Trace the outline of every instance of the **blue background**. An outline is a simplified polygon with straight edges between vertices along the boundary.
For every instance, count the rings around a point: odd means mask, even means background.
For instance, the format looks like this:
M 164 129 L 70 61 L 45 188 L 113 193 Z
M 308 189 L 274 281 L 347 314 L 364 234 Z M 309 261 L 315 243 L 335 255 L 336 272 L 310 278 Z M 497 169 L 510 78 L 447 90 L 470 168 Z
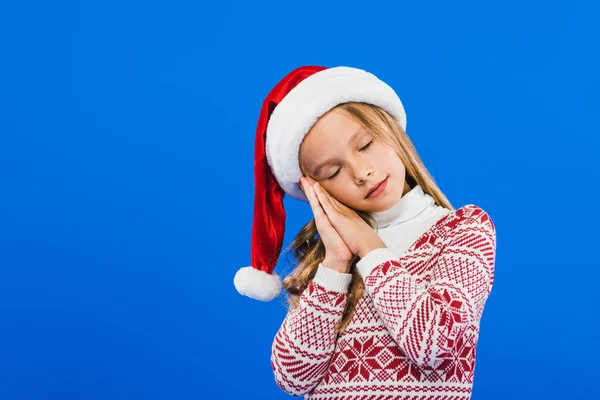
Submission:
M 332 2 L 178 2 L 162 1 L 42 2 L 2 2 L 0 14 L 0 399 L 289 399 L 275 384 L 269 360 L 271 342 L 285 314 L 282 298 L 266 304 L 238 295 L 232 283 L 236 270 L 249 264 L 254 185 L 253 154 L 256 124 L 261 104 L 271 87 L 291 69 L 304 64 L 356 66 L 371 71 L 394 87 L 405 104 L 408 117 L 407 129 L 429 171 L 456 208 L 473 202 L 490 213 L 497 228 L 496 283 L 484 314 L 478 352 L 473 399 L 600 399 L 598 380 L 599 339 L 598 182 L 598 115 L 600 80 L 598 6 L 591 1 Z M 284 246 L 312 216 L 308 205 L 286 197 L 287 228 Z M 282 260 L 276 270 L 284 276 L 290 269 Z

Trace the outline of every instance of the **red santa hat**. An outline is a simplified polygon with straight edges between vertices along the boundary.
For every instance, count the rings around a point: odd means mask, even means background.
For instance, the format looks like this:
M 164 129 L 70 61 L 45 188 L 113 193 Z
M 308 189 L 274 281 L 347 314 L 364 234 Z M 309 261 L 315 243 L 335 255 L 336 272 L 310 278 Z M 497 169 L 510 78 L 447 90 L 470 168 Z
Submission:
M 295 69 L 287 75 L 272 89 L 263 102 L 257 126 L 254 155 L 254 167 L 255 187 L 251 250 L 251 265 L 238 270 L 234 278 L 234 285 L 240 294 L 262 301 L 269 301 L 278 296 L 282 288 L 282 280 L 274 270 L 278 260 L 284 239 L 285 217 L 283 198 L 285 193 L 298 200 L 309 202 L 300 188 L 299 148 L 304 137 L 319 118 L 333 107 L 345 102 L 364 102 L 379 106 L 391 114 L 406 130 L 406 114 L 402 103 L 393 89 L 374 75 L 361 69 L 340 66 L 332 68 L 317 66 L 304 66 Z

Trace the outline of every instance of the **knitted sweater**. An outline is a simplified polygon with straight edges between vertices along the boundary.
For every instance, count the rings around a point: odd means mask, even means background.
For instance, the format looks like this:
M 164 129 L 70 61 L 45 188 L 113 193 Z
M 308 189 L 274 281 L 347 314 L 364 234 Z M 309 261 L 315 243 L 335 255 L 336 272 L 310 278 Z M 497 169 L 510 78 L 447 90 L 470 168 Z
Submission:
M 431 197 L 417 185 L 389 210 L 376 214 L 377 232 L 388 247 L 372 250 L 357 263 L 357 269 L 365 284 L 365 292 L 357 304 L 349 325 L 338 335 L 334 327 L 342 318 L 352 275 L 337 272 L 320 264 L 315 275 L 301 295 L 298 308 L 290 308 L 274 339 L 271 352 L 271 362 L 276 383 L 290 395 L 304 395 L 304 399 L 469 399 L 472 391 L 480 319 L 484 305 L 493 285 L 496 244 L 495 227 L 489 215 L 478 206 L 471 204 L 452 211 L 436 205 Z

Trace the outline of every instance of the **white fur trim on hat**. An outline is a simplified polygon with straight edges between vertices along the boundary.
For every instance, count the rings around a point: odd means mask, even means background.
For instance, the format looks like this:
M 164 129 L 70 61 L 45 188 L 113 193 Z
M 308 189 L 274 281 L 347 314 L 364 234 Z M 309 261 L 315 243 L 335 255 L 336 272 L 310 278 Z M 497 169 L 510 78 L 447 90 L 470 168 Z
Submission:
M 239 293 L 257 300 L 267 302 L 272 300 L 280 294 L 282 287 L 282 281 L 278 274 L 274 272 L 270 274 L 264 271 L 249 266 L 241 268 L 237 271 L 234 277 L 234 285 Z
M 282 189 L 293 198 L 307 202 L 308 200 L 298 185 L 302 175 L 299 164 L 299 151 L 302 140 L 318 119 L 328 111 L 339 104 L 352 101 L 358 101 L 376 105 L 389 112 L 406 130 L 406 115 L 403 105 L 395 91 L 391 87 L 371 73 L 353 67 L 335 67 L 320 71 L 304 79 L 287 94 L 275 108 L 271 115 L 266 131 L 266 157 L 275 177 Z

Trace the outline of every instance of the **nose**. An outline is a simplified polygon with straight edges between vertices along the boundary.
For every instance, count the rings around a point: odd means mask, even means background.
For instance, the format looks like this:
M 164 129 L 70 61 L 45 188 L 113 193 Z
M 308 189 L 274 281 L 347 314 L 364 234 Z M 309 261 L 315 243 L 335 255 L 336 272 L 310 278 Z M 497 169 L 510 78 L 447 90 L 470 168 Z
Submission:
M 373 168 L 367 163 L 362 161 L 358 161 L 355 166 L 353 171 L 354 173 L 355 179 L 357 184 L 361 184 L 365 182 L 368 178 L 372 176 L 373 172 Z

